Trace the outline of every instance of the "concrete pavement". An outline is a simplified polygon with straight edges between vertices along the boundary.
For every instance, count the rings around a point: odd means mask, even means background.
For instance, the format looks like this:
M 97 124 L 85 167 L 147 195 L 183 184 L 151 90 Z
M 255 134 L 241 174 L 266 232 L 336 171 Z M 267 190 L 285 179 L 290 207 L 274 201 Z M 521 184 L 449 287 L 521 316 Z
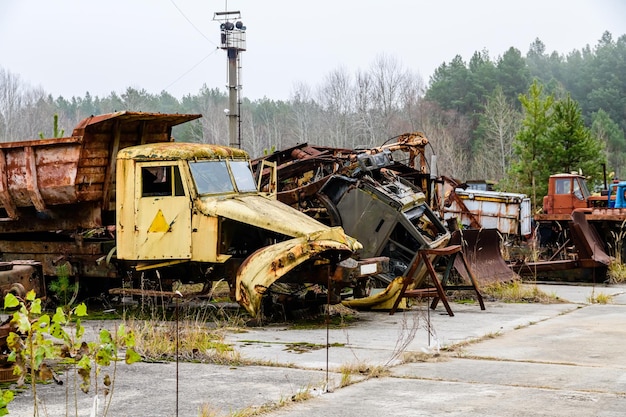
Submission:
M 448 317 L 441 305 L 434 311 L 422 307 L 390 316 L 384 312 L 361 312 L 357 321 L 342 329 L 301 329 L 272 325 L 230 333 L 226 339 L 242 357 L 257 364 L 244 366 L 180 363 L 178 371 L 178 415 L 176 411 L 176 363 L 120 365 L 108 416 L 199 416 L 204 406 L 206 416 L 246 416 L 262 408 L 268 416 L 295 417 L 315 415 L 353 417 L 465 415 L 470 416 L 513 416 L 534 415 L 557 416 L 622 416 L 626 405 L 626 286 L 599 286 L 539 285 L 540 289 L 568 302 L 553 304 L 512 304 L 486 301 L 486 311 L 481 311 L 477 304 L 451 304 L 456 316 Z M 47 412 L 39 415 L 66 415 L 66 386 L 40 385 L 37 392 Z M 32 416 L 32 397 L 26 392 L 19 395 L 9 407 L 10 415 Z M 94 398 L 78 392 L 78 416 L 88 416 Z M 612 305 L 589 304 L 590 297 L 599 294 L 613 295 Z M 349 374 L 348 370 L 385 369 L 380 376 L 367 379 L 364 374 Z M 87 322 L 94 332 L 107 323 Z M 72 388 L 67 396 L 74 404 Z

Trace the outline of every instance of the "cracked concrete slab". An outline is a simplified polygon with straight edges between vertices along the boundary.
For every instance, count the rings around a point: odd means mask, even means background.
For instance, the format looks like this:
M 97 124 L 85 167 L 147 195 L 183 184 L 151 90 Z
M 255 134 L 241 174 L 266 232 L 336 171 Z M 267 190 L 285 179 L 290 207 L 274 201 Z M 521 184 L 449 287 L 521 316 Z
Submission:
M 621 416 L 626 408 L 626 356 L 624 345 L 626 338 L 626 286 L 542 285 L 540 289 L 570 302 L 553 304 L 514 304 L 488 301 L 484 312 L 475 304 L 451 303 L 456 316 L 449 317 L 441 305 L 434 312 L 423 305 L 391 316 L 385 312 L 361 312 L 357 321 L 342 328 L 295 329 L 287 325 L 274 325 L 228 333 L 227 340 L 240 355 L 254 365 L 238 366 L 180 363 L 177 374 L 175 363 L 139 364 L 119 367 L 109 415 L 139 417 L 200 416 L 203 405 L 216 417 L 242 415 L 263 409 L 266 416 L 294 417 L 320 415 L 331 417 L 432 416 L 518 416 L 522 415 L 567 416 Z M 38 385 L 38 394 L 44 398 L 47 415 L 64 415 L 70 385 Z M 32 415 L 32 396 L 24 391 L 9 406 L 10 415 Z M 78 392 L 79 416 L 89 416 L 93 396 Z M 612 295 L 612 304 L 589 304 L 591 297 L 599 292 Z M 85 322 L 93 334 L 107 323 Z M 367 378 L 367 370 L 386 369 L 374 378 Z M 365 370 L 348 375 L 347 368 Z M 176 410 L 176 391 L 178 395 L 178 414 Z M 299 344 L 309 348 L 295 349 Z

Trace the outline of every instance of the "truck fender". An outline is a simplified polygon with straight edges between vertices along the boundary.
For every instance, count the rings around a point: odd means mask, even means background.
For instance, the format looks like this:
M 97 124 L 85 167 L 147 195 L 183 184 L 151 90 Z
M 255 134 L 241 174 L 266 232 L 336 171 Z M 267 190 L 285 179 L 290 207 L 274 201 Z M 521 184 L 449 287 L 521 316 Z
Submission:
M 236 301 L 247 310 L 252 317 L 259 315 L 262 299 L 270 285 L 298 266 L 311 259 L 328 258 L 331 253 L 338 255 L 337 261 L 341 260 L 360 248 L 360 244 L 351 238 L 342 233 L 341 228 L 333 228 L 305 236 L 292 239 L 259 249 L 243 261 L 237 273 L 235 291 Z

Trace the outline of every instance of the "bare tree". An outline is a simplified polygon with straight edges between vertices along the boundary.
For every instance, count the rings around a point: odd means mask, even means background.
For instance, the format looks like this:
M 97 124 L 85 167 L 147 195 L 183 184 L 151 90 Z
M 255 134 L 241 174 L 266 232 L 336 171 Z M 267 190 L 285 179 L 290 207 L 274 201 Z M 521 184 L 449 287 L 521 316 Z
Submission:
M 225 95 L 221 94 L 215 89 L 209 89 L 205 84 L 199 94 L 193 100 L 193 104 L 189 106 L 189 111 L 199 113 L 205 116 L 200 119 L 202 130 L 202 142 L 215 144 L 228 145 L 229 138 L 228 131 L 228 120 L 224 113 L 224 109 L 228 106 Z
M 419 121 L 423 131 L 429 140 L 431 146 L 426 155 L 436 153 L 438 162 L 438 174 L 463 179 L 468 171 L 469 161 L 468 139 L 471 133 L 470 122 L 463 116 L 453 110 L 444 111 L 434 103 L 423 101 L 420 104 Z
M 483 139 L 473 155 L 474 163 L 472 167 L 472 175 L 477 178 L 480 176 L 485 179 L 500 180 L 506 176 L 513 153 L 513 142 L 521 121 L 521 115 L 507 100 L 501 88 L 497 87 L 492 96 L 488 98 L 480 124 L 484 133 Z
M 355 128 L 354 137 L 357 144 L 368 144 L 375 143 L 374 122 L 372 115 L 374 107 L 373 87 L 372 78 L 369 73 L 357 71 L 355 78 L 354 104 L 355 110 Z
M 408 131 L 417 131 L 422 129 L 419 122 L 420 101 L 423 99 L 425 91 L 425 85 L 422 77 L 418 74 L 412 74 L 408 73 L 403 83 L 403 88 L 400 93 L 401 111 L 402 118 L 401 119 L 403 130 Z
M 53 137 L 54 117 L 57 111 L 57 107 L 52 99 L 41 87 L 26 89 L 22 95 L 22 107 L 19 118 L 16 125 L 17 125 L 22 136 L 10 139 L 12 140 L 33 139 L 41 137 Z M 61 121 L 60 130 L 65 129 Z
M 311 88 L 306 83 L 299 83 L 294 88 L 289 101 L 291 111 L 289 123 L 293 135 L 297 143 L 317 143 L 321 135 L 321 109 L 312 96 Z
M 22 92 L 23 86 L 18 76 L 11 73 L 0 68 L 0 140 L 4 142 L 9 141 L 14 141 L 18 136 L 18 129 L 19 115 L 22 108 Z
M 351 120 L 353 108 L 351 77 L 347 72 L 345 68 L 339 68 L 326 76 L 324 82 L 320 87 L 318 91 L 318 100 L 326 115 L 324 119 L 326 127 L 327 145 L 342 147 L 349 146 L 350 142 Z
M 407 75 L 400 62 L 396 58 L 383 54 L 376 58 L 370 69 L 370 73 L 372 84 L 373 103 L 376 103 L 379 117 L 379 125 L 377 129 L 376 136 L 388 136 L 391 129 L 393 119 L 397 116 L 400 105 L 402 92 L 405 85 Z

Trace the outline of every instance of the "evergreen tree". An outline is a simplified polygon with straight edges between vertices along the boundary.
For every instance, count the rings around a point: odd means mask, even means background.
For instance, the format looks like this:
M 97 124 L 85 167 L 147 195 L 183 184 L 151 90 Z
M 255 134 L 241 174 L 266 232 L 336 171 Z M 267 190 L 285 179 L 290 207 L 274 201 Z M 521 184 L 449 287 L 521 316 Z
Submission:
M 530 83 L 530 74 L 524 58 L 518 48 L 510 47 L 497 62 L 497 70 L 498 84 L 501 85 L 505 96 L 509 101 L 514 102 L 520 94 L 527 90 Z
M 531 85 L 527 95 L 520 95 L 519 97 L 523 110 L 522 126 L 515 138 L 513 145 L 516 162 L 512 164 L 510 172 L 511 182 L 508 186 L 530 196 L 533 208 L 537 208 L 538 195 L 542 196 L 547 193 L 547 179 L 550 174 L 545 168 L 545 161 L 546 155 L 549 151 L 549 133 L 552 122 L 552 115 L 553 97 L 543 95 L 543 86 L 536 79 Z
M 436 69 L 434 74 L 431 78 L 431 86 L 426 95 L 426 99 L 437 102 L 442 109 L 446 110 L 455 110 L 464 114 L 468 112 L 469 107 L 467 102 L 469 86 L 468 82 L 469 72 L 464 61 L 460 55 L 456 55 L 454 59 L 448 64 L 444 63 Z
M 626 176 L 626 138 L 623 131 L 619 127 L 604 110 L 600 109 L 599 111 L 593 114 L 591 131 L 594 136 L 604 143 L 605 154 L 608 161 L 608 168 L 610 174 L 612 171 L 612 178 L 624 179 Z
M 548 133 L 548 146 L 545 153 L 545 165 L 548 170 L 548 174 L 554 174 L 564 172 L 581 172 L 589 178 L 590 186 L 601 181 L 602 164 L 606 161 L 602 144 L 584 124 L 580 107 L 569 95 L 565 99 L 557 101 L 554 106 L 552 125 Z

